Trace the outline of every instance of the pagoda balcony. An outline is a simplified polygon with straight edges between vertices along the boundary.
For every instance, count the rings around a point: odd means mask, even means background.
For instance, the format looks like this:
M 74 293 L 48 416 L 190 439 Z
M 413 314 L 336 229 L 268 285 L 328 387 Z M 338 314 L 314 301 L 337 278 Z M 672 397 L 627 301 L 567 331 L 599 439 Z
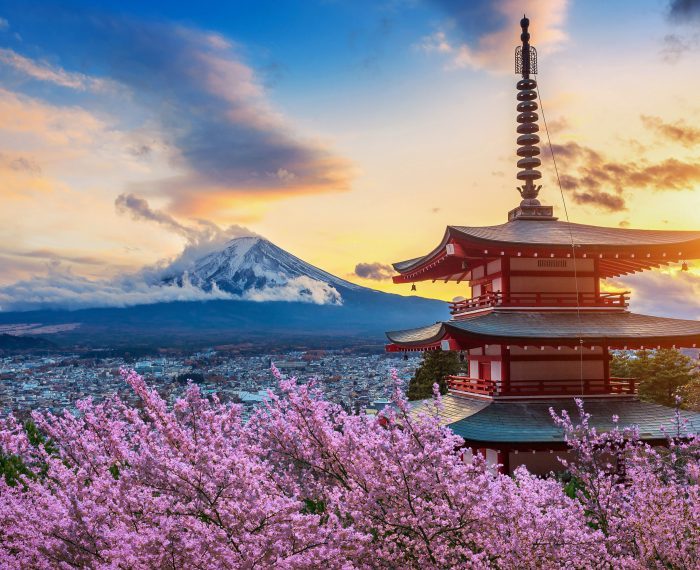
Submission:
M 543 292 L 505 293 L 499 292 L 488 293 L 472 298 L 450 303 L 450 311 L 453 316 L 489 307 L 530 308 L 614 308 L 623 309 L 628 306 L 630 291 L 594 293 L 585 292 L 581 293 L 567 292 Z
M 633 378 L 623 378 L 568 380 L 519 381 L 509 385 L 507 389 L 503 390 L 496 381 L 492 380 L 462 376 L 447 376 L 447 383 L 450 392 L 459 395 L 472 396 L 489 399 L 502 397 L 513 398 L 533 398 L 557 396 L 628 396 L 637 394 L 637 380 Z

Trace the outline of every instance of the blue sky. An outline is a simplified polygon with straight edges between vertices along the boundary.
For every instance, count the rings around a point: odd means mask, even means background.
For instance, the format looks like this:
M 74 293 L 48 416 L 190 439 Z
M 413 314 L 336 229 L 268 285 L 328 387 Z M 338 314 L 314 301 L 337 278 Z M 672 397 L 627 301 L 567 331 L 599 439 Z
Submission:
M 700 2 L 692 0 L 471 0 L 156 2 L 0 1 L 0 165 L 7 207 L 0 214 L 0 285 L 69 273 L 88 279 L 103 279 L 175 258 L 185 247 L 212 246 L 247 231 L 261 234 L 320 267 L 369 286 L 402 293 L 380 270 L 375 279 L 355 273 L 357 263 L 380 265 L 425 253 L 438 242 L 446 224 L 486 225 L 500 223 L 517 200 L 515 173 L 515 81 L 512 69 L 520 16 L 527 11 L 540 60 L 539 81 L 554 142 L 560 149 L 572 221 L 617 226 L 695 228 L 700 192 L 699 118 Z M 545 163 L 543 197 L 561 213 L 562 204 L 550 164 Z M 449 298 L 464 291 L 435 285 L 423 293 Z M 683 296 L 697 290 L 686 283 Z

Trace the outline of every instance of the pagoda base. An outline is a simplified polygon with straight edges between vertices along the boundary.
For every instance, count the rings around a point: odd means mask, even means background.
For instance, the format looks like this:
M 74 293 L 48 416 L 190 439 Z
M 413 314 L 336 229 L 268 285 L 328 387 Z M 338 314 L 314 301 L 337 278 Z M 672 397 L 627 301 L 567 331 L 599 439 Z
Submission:
M 508 221 L 518 220 L 550 220 L 554 221 L 559 219 L 553 216 L 553 206 L 533 205 L 521 205 L 508 212 Z

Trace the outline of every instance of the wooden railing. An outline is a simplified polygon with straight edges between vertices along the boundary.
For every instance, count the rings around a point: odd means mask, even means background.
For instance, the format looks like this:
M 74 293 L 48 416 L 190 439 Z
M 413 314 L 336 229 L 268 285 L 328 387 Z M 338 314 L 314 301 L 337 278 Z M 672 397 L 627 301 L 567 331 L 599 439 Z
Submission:
M 623 394 L 636 394 L 638 386 L 636 378 L 622 378 L 612 377 L 609 382 L 611 389 L 612 393 Z
M 496 389 L 495 381 L 482 379 L 465 377 L 466 376 L 447 376 L 448 388 L 452 391 L 463 392 L 487 396 L 491 396 L 495 395 Z
M 508 383 L 506 391 L 499 391 L 495 381 L 477 378 L 471 378 L 463 376 L 447 376 L 448 386 L 451 391 L 491 397 L 496 395 L 503 396 L 532 396 L 589 395 L 636 395 L 637 387 L 636 378 L 587 379 L 515 381 Z
M 457 314 L 476 309 L 495 306 L 514 307 L 597 307 L 605 308 L 612 307 L 626 308 L 628 304 L 630 291 L 617 292 L 593 293 L 585 292 L 581 293 L 567 292 L 536 292 L 510 293 L 494 292 L 463 300 L 450 303 L 451 314 Z

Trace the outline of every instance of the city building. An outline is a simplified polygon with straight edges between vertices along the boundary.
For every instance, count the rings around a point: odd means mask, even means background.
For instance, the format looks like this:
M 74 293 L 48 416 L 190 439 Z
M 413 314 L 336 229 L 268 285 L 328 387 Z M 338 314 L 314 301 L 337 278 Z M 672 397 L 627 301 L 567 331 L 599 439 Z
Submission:
M 517 129 L 520 205 L 509 212 L 507 223 L 484 227 L 448 226 L 440 244 L 426 255 L 395 264 L 394 283 L 413 283 L 426 280 L 466 282 L 471 290 L 471 298 L 451 303 L 452 319 L 409 330 L 388 332 L 387 351 L 453 350 L 468 362 L 469 376 L 449 377 L 449 393 L 444 399 L 445 423 L 466 440 L 468 448 L 479 451 L 507 472 L 524 463 L 532 472 L 547 471 L 557 466 L 554 451 L 567 449 L 561 430 L 554 425 L 548 409 L 575 411 L 574 397 L 582 397 L 596 427 L 610 430 L 613 416 L 619 416 L 619 425 L 638 425 L 643 439 L 655 443 L 666 439 L 660 426 L 672 427 L 675 410 L 638 400 L 635 379 L 610 377 L 611 349 L 695 348 L 700 346 L 700 322 L 641 315 L 628 311 L 629 291 L 608 292 L 600 289 L 603 280 L 676 263 L 687 270 L 687 260 L 700 258 L 700 231 L 664 231 L 603 227 L 571 223 L 554 218 L 552 206 L 542 205 L 538 199 L 540 174 L 538 108 L 536 51 L 529 45 L 528 18 L 522 18 L 522 45 L 516 49 L 516 71 L 523 76 L 517 83 Z M 682 413 L 700 432 L 700 414 Z

